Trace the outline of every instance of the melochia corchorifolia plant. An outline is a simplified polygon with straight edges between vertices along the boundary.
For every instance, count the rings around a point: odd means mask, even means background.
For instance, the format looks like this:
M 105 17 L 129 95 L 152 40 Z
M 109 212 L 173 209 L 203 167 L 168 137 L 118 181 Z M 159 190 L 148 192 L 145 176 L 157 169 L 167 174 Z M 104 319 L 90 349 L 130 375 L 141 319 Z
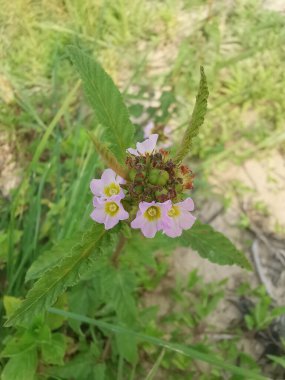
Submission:
M 191 149 L 192 142 L 203 122 L 207 107 L 208 91 L 206 77 L 202 67 L 198 93 L 192 115 L 178 148 L 172 147 L 168 151 L 156 148 L 158 135 L 154 134 L 142 142 L 136 142 L 134 125 L 130 121 L 127 108 L 119 91 L 109 76 L 96 61 L 76 47 L 70 47 L 69 52 L 70 57 L 82 80 L 86 95 L 90 104 L 95 111 L 96 122 L 99 132 L 87 131 L 105 168 L 100 179 L 90 179 L 90 185 L 93 196 L 93 210 L 90 215 L 93 220 L 87 217 L 84 231 L 76 237 L 67 238 L 37 258 L 28 271 L 26 279 L 30 281 L 37 280 L 27 294 L 25 299 L 9 318 L 6 325 L 28 323 L 37 315 L 47 311 L 55 313 L 55 309 L 50 308 L 66 290 L 92 275 L 97 282 L 103 281 L 99 286 L 105 291 L 104 303 L 112 303 L 118 319 L 118 323 L 128 325 L 131 318 L 136 321 L 134 314 L 135 302 L 129 290 L 127 308 L 124 303 L 126 298 L 125 292 L 135 281 L 129 279 L 134 273 L 131 268 L 120 269 L 124 261 L 119 259 L 121 254 L 132 252 L 133 246 L 142 247 L 142 252 L 151 252 L 158 247 L 163 250 L 171 250 L 178 246 L 191 247 L 203 257 L 217 264 L 236 264 L 249 269 L 250 265 L 244 255 L 223 235 L 208 225 L 202 223 L 192 215 L 194 204 L 189 193 L 193 186 L 193 173 L 183 161 Z M 111 291 L 104 288 L 104 281 L 107 277 L 112 282 Z M 115 293 L 125 280 L 124 295 Z M 196 353 L 196 358 L 202 356 L 207 361 L 212 362 L 206 354 Z M 216 361 L 221 366 L 224 361 Z M 151 336 L 151 342 L 157 341 Z M 191 349 L 191 356 L 195 350 Z M 66 311 L 56 311 L 62 313 Z
M 141 229 L 144 236 L 152 239 L 159 230 L 173 238 L 181 236 L 183 230 L 191 228 L 195 221 L 195 217 L 191 213 L 194 209 L 193 200 L 189 197 L 185 198 L 184 191 L 192 189 L 193 185 L 193 176 L 191 171 L 186 165 L 177 164 L 169 157 L 169 153 L 162 149 L 155 151 L 158 135 L 154 134 L 141 143 L 137 143 L 137 149 L 129 148 L 127 152 L 126 165 L 129 169 L 127 181 L 123 179 L 111 169 L 106 169 L 103 173 L 101 179 L 93 179 L 90 186 L 92 192 L 95 196 L 93 200 L 94 210 L 91 214 L 91 218 L 98 223 L 103 223 L 106 229 L 111 229 L 122 220 L 132 219 L 130 224 L 133 229 Z

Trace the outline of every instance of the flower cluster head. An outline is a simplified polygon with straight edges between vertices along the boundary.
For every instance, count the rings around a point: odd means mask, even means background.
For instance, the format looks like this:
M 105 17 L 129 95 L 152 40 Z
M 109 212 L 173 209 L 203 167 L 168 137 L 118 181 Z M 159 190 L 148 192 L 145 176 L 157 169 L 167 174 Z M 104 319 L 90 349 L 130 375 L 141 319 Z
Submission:
M 128 176 L 125 180 L 117 175 L 113 170 L 109 169 L 104 171 L 100 180 L 92 180 L 90 185 L 94 198 L 94 209 L 90 217 L 99 223 L 104 223 L 106 230 L 114 227 L 120 220 L 131 219 L 130 226 L 135 229 L 140 229 L 144 236 L 150 238 L 154 237 L 158 230 L 173 238 L 181 235 L 183 230 L 191 228 L 195 221 L 195 217 L 191 213 L 194 209 L 194 204 L 191 198 L 185 198 L 184 192 L 193 188 L 193 174 L 187 166 L 175 163 L 169 156 L 168 152 L 162 149 L 155 151 L 158 134 L 152 134 L 143 143 L 137 142 L 136 149 L 130 148 L 127 151 L 126 165 L 128 169 Z

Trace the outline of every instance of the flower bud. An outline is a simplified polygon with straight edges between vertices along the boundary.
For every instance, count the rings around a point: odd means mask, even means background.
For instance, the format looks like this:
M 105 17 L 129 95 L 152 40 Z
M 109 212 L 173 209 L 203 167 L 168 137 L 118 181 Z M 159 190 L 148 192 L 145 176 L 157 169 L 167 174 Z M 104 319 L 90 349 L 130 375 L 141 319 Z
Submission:
M 160 185 L 162 186 L 166 184 L 169 179 L 169 175 L 167 171 L 163 170 L 156 169 L 152 169 L 149 174 L 149 182 L 153 185 Z
M 175 186 L 175 190 L 178 194 L 182 192 L 183 188 L 183 185 L 181 184 L 176 184 Z
M 144 187 L 139 185 L 137 187 L 136 185 L 134 189 L 136 193 L 142 193 L 144 191 Z
M 160 197 L 162 195 L 167 195 L 168 194 L 168 190 L 166 189 L 161 189 L 163 190 L 157 190 L 155 193 L 155 195 L 156 197 Z
M 129 172 L 129 178 L 131 181 L 135 181 L 134 180 L 136 176 L 137 171 L 135 169 L 131 169 Z

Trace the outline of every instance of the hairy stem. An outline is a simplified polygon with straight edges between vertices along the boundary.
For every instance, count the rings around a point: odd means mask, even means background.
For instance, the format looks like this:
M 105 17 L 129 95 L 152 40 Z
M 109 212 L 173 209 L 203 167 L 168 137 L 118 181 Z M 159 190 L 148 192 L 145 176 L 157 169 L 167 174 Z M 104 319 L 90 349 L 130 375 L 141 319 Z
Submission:
M 116 248 L 114 252 L 111 260 L 113 265 L 117 268 L 118 266 L 119 261 L 119 256 L 127 240 L 122 234 L 121 235 Z

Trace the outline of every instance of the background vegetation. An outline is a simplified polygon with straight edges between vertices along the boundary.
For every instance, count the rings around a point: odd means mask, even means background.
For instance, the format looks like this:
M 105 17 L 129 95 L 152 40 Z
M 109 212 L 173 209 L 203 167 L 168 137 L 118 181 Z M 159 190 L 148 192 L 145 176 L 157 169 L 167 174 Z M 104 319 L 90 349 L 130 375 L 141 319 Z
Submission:
M 193 149 L 190 165 L 196 174 L 194 197 L 198 211 L 214 195 L 209 181 L 223 165 L 240 165 L 251 156 L 268 157 L 277 151 L 284 155 L 285 76 L 283 67 L 285 34 L 283 13 L 270 10 L 264 1 L 144 1 L 72 0 L 56 1 L 0 0 L 0 59 L 0 98 L 1 168 L 0 281 L 2 318 L 10 314 L 30 286 L 33 276 L 25 283 L 26 274 L 33 261 L 62 238 L 71 237 L 76 241 L 76 231 L 85 225 L 90 209 L 89 183 L 103 167 L 85 130 L 94 126 L 94 116 L 83 95 L 77 75 L 66 54 L 66 46 L 72 43 L 81 46 L 99 60 L 123 92 L 133 120 L 136 124 L 138 139 L 143 138 L 143 126 L 152 121 L 166 143 L 170 129 L 171 143 L 176 144 L 192 110 L 199 81 L 199 65 L 203 65 L 208 78 L 210 94 L 207 118 Z M 211 337 L 216 330 L 207 319 L 225 296 L 226 280 L 215 281 L 209 286 L 196 270 L 191 271 L 185 280 L 173 278 L 167 295 L 176 306 L 171 312 L 160 314 L 160 300 L 156 299 L 157 306 L 146 307 L 148 295 L 164 284 L 170 270 L 171 252 L 152 253 L 159 248 L 159 242 L 139 251 L 137 245 L 122 258 L 122 266 L 133 268 L 135 276 L 126 275 L 127 288 L 119 288 L 121 279 L 109 275 L 107 267 L 103 291 L 88 278 L 62 297 L 57 306 L 65 315 L 34 319 L 32 327 L 21 326 L 17 329 L 1 329 L 1 360 L 3 380 L 32 380 L 37 367 L 37 377 L 45 379 L 193 379 L 248 378 L 241 374 L 229 374 L 229 368 L 217 369 L 214 362 L 203 366 L 191 356 L 161 348 L 154 342 L 139 343 L 139 352 L 127 333 L 122 331 L 121 339 L 102 325 L 99 330 L 87 321 L 69 318 L 68 311 L 115 324 L 124 317 L 125 310 L 137 320 L 134 302 L 139 304 L 139 323 L 150 336 L 191 345 L 203 353 L 212 348 L 229 363 L 250 369 L 255 375 L 267 373 L 283 377 L 284 351 L 280 335 L 274 349 L 257 355 L 240 352 L 239 344 L 245 335 L 252 339 L 271 328 L 273 319 L 282 314 L 283 309 L 277 308 L 262 287 L 249 291 L 253 284 L 243 283 L 235 292 L 236 297 L 251 296 L 252 304 L 247 300 L 237 308 L 241 313 L 239 321 L 216 340 Z M 247 229 L 249 223 L 244 214 L 235 228 Z M 231 207 L 230 199 L 225 197 L 221 200 L 225 207 Z M 283 233 L 282 225 L 276 224 L 273 233 Z M 267 211 L 260 202 L 256 207 L 265 216 Z M 107 295 L 111 300 L 109 306 L 101 303 Z M 251 244 L 241 241 L 245 248 Z

